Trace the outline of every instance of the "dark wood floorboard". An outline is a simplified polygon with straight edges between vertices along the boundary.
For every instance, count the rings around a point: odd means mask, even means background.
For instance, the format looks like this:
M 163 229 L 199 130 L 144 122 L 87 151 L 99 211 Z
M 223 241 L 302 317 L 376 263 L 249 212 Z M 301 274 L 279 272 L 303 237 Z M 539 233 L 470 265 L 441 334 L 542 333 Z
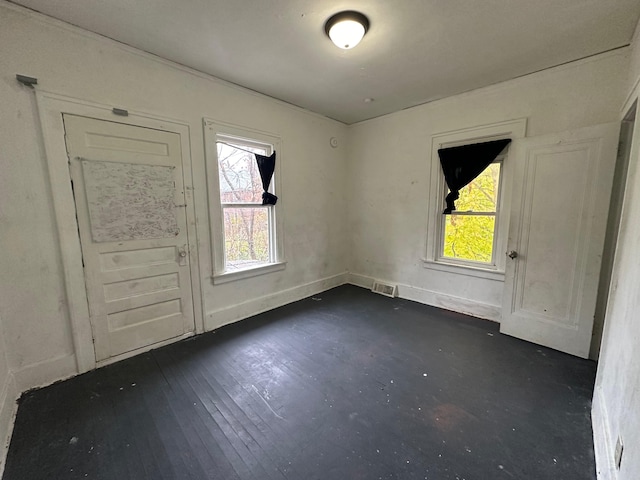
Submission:
M 102 479 L 340 480 L 357 479 L 497 480 L 501 479 L 562 480 L 595 479 L 590 410 L 596 364 L 499 334 L 496 324 L 404 300 L 386 298 L 357 287 L 344 286 L 246 320 L 26 394 L 21 399 L 3 480 Z

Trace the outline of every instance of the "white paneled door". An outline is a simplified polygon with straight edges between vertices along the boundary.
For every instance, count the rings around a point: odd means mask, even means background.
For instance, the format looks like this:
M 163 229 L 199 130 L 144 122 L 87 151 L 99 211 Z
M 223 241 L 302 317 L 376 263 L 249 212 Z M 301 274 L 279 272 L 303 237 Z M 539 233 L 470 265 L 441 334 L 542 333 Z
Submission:
M 84 117 L 64 114 L 64 123 L 83 259 L 88 302 L 97 362 L 195 331 L 190 274 L 180 134 Z
M 581 357 L 588 357 L 592 331 L 607 218 L 615 162 L 619 124 L 606 124 L 558 134 L 521 139 L 514 143 L 516 170 L 510 228 L 501 332 Z

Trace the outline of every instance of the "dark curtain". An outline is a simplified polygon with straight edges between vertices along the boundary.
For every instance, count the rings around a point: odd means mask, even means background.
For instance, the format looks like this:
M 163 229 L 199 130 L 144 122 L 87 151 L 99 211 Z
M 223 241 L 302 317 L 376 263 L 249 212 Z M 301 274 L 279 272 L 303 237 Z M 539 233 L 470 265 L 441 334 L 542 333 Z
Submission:
M 511 139 L 500 140 L 440 149 L 438 151 L 442 168 L 447 185 L 450 191 L 446 198 L 446 207 L 442 214 L 448 214 L 456 209 L 455 202 L 459 197 L 459 190 L 466 186 L 485 170 L 511 141 Z
M 276 156 L 275 150 L 269 157 L 257 154 L 254 154 L 256 159 L 257 164 L 262 182 L 263 189 L 262 200 L 262 205 L 275 205 L 278 199 L 278 197 L 268 192 L 268 189 L 272 179 L 275 168 Z

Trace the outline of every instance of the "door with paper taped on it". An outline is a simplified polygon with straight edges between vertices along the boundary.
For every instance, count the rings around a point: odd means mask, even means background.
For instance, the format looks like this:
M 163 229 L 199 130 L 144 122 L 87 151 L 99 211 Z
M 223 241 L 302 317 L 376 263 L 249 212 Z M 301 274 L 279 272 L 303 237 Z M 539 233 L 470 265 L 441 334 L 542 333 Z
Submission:
M 139 350 L 195 331 L 190 271 L 180 135 L 176 133 L 84 117 L 64 114 L 66 141 L 82 251 L 89 311 L 97 362 Z

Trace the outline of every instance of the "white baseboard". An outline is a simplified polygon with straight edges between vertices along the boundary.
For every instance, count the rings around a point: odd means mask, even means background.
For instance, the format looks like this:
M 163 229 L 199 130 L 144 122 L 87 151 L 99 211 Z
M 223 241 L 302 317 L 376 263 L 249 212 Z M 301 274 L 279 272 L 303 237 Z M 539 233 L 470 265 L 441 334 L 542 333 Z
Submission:
M 501 318 L 501 307 L 441 293 L 402 284 L 398 284 L 398 297 L 460 313 L 470 315 L 475 317 L 493 321 L 500 322 Z M 375 279 L 362 274 L 349 273 L 348 278 L 348 283 L 366 288 L 371 288 Z M 377 279 L 392 284 L 397 283 L 383 279 Z
M 369 289 L 373 287 L 374 278 L 359 274 L 348 272 L 348 283 L 354 285 Z M 392 283 L 394 282 L 389 282 Z
M 206 314 L 205 323 L 205 329 L 208 331 L 219 328 L 223 326 L 278 307 L 300 300 L 307 297 L 347 283 L 348 274 L 345 272 L 340 274 L 325 278 L 312 282 L 268 295 L 249 300 L 242 303 L 209 312 Z
M 20 392 L 24 392 L 33 388 L 42 387 L 50 384 L 73 376 L 77 374 L 77 367 L 75 355 L 70 354 L 29 365 L 13 372 L 17 389 Z
M 10 372 L 5 383 L 0 391 L 0 478 L 2 477 L 5 465 L 6 457 L 17 411 L 17 404 L 18 392 L 13 375 Z
M 601 387 L 597 386 L 594 393 L 592 408 L 592 423 L 597 476 L 598 480 L 617 480 L 618 477 L 617 470 L 614 464 L 614 453 L 612 450 L 614 443 L 611 434 L 610 424 L 605 401 L 603 396 Z

